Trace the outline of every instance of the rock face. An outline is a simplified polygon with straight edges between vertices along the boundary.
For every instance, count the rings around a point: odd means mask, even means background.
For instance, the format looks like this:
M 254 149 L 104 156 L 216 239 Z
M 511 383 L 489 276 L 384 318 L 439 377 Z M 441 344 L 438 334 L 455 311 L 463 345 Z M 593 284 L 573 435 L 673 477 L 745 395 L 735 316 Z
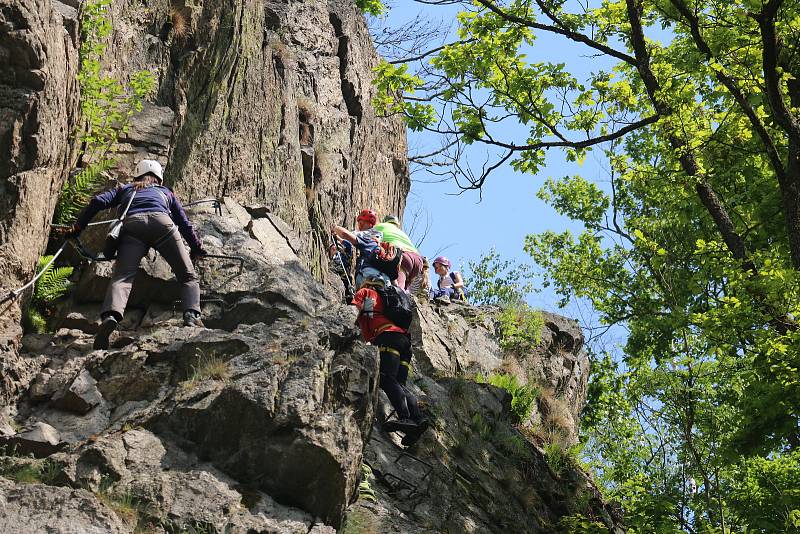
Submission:
M 21 331 L 19 300 L 5 300 L 8 292 L 25 284 L 44 246 L 55 202 L 73 159 L 73 150 L 70 137 L 77 122 L 78 97 L 76 85 L 77 63 L 77 37 L 74 27 L 55 10 L 50 0 L 0 0 L 0 300 L 0 404 L 13 394 L 15 380 L 25 373 L 25 362 L 20 362 L 15 356 Z
M 579 515 L 600 524 L 610 532 L 621 531 L 618 513 L 605 504 L 590 477 L 569 457 L 568 446 L 576 441 L 578 415 L 584 406 L 589 364 L 582 347 L 584 338 L 576 322 L 545 312 L 542 338 L 535 350 L 525 353 L 503 353 L 497 343 L 499 328 L 495 308 L 476 308 L 459 304 L 441 305 L 418 302 L 417 317 L 412 326 L 415 358 L 412 389 L 427 407 L 433 426 L 412 449 L 403 450 L 397 437 L 384 432 L 377 422 L 366 446 L 364 462 L 370 466 L 373 476 L 370 483 L 375 498 L 359 500 L 349 511 L 348 528 L 355 532 L 475 532 L 523 532 L 538 533 L 569 532 L 567 518 Z M 512 373 L 520 383 L 539 389 L 529 420 L 515 421 L 510 409 L 511 397 L 504 389 L 474 382 L 475 374 Z M 377 411 L 379 422 L 392 410 L 383 394 Z
M 317 521 L 337 528 L 357 488 L 363 446 L 372 424 L 377 377 L 376 350 L 359 342 L 352 309 L 343 305 L 313 278 L 284 240 L 271 225 L 251 238 L 252 220 L 241 221 L 226 210 L 222 217 L 201 209 L 191 214 L 210 254 L 236 254 L 242 262 L 209 257 L 200 265 L 207 329 L 182 327 L 173 308 L 173 276 L 162 258 L 145 263 L 150 276 L 136 282 L 143 295 L 138 313 L 134 309 L 122 327 L 136 330 L 117 333 L 111 351 L 91 351 L 91 337 L 82 331 L 63 329 L 47 343 L 38 336 L 24 343 L 44 360 L 26 396 L 12 406 L 22 431 L 0 439 L 1 443 L 44 458 L 66 447 L 59 460 L 64 466 L 68 484 L 100 492 L 133 493 L 149 507 L 135 519 L 139 523 L 172 521 L 177 525 L 208 524 L 218 528 L 254 528 L 259 532 L 309 531 Z M 86 285 L 100 292 L 74 295 L 90 303 L 83 306 L 88 316 L 97 317 L 98 299 L 103 293 L 105 269 L 85 268 Z M 261 509 L 270 511 L 269 520 L 261 518 Z
M 124 143 L 125 152 L 133 157 L 147 155 L 166 162 L 166 180 L 186 199 L 229 196 L 249 205 L 261 204 L 299 233 L 301 257 L 318 278 L 328 271 L 324 255 L 331 223 L 353 225 L 356 211 L 368 206 L 382 213 L 402 213 L 410 184 L 407 167 L 405 127 L 399 118 L 377 118 L 371 104 L 374 93 L 372 68 L 379 64 L 363 18 L 350 0 L 289 2 L 262 0 L 201 1 L 188 4 L 160 0 L 144 3 L 132 0 L 113 1 L 115 30 L 107 66 L 124 78 L 136 69 L 147 69 L 157 74 L 159 85 L 155 106 L 136 119 Z M 126 159 L 120 169 L 124 174 L 130 167 Z
M 20 336 L 18 299 L 0 303 L 0 531 L 105 532 L 245 532 L 249 533 L 418 532 L 556 532 L 579 515 L 617 533 L 620 521 L 601 499 L 589 476 L 565 452 L 575 440 L 589 372 L 580 329 L 567 319 L 548 314 L 537 350 L 508 354 L 499 348 L 497 310 L 418 303 L 412 334 L 416 356 L 410 385 L 426 408 L 433 426 L 410 450 L 380 428 L 391 410 L 380 392 L 376 349 L 359 341 L 354 309 L 345 305 L 327 278 L 326 239 L 331 222 L 351 226 L 357 209 L 368 206 L 382 213 L 402 213 L 409 184 L 404 126 L 398 118 L 379 118 L 372 112 L 372 68 L 378 63 L 364 21 L 350 0 L 273 1 L 269 0 L 111 0 L 112 34 L 104 65 L 123 81 L 142 68 L 156 73 L 158 92 L 132 120 L 116 149 L 118 178 L 125 180 L 135 160 L 148 156 L 166 164 L 167 179 L 185 201 L 216 197 L 219 205 L 203 204 L 187 210 L 212 256 L 198 261 L 205 329 L 182 326 L 176 283 L 165 261 L 153 253 L 143 261 L 125 316 L 106 351 L 92 350 L 99 307 L 111 275 L 111 263 L 85 263 L 70 253 L 77 266 L 69 299 L 53 305 L 49 334 Z M 28 279 L 45 242 L 57 194 L 78 153 L 70 134 L 79 122 L 76 84 L 79 0 L 0 0 L 0 298 Z M 477 374 L 506 373 L 538 391 L 530 416 L 516 421 L 508 391 L 473 380 Z M 84 232 L 85 245 L 98 251 L 105 229 Z
M 421 302 L 419 310 L 419 322 L 414 322 L 414 350 L 422 369 L 429 374 L 444 374 L 448 376 L 474 376 L 479 373 L 501 372 L 515 376 L 520 384 L 530 384 L 546 391 L 546 397 L 540 398 L 532 417 L 532 423 L 540 423 L 542 412 L 559 410 L 561 415 L 570 419 L 563 427 L 571 429 L 572 440 L 577 439 L 578 420 L 586 401 L 590 362 L 583 351 L 584 337 L 577 322 L 558 315 L 542 311 L 544 326 L 541 335 L 541 343 L 534 353 L 504 353 L 499 346 L 500 329 L 497 317 L 499 308 L 485 307 L 477 308 L 456 303 L 450 306 L 439 306 Z

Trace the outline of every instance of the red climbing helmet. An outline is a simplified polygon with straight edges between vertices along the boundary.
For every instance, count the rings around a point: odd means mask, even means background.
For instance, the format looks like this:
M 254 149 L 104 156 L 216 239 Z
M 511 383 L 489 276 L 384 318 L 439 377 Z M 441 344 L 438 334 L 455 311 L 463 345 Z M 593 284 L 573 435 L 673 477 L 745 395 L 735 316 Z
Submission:
M 433 262 L 434 266 L 437 264 L 440 264 L 449 269 L 451 267 L 451 263 L 449 259 L 448 258 L 443 256 L 440 256 L 435 258 Z
M 359 214 L 356 221 L 364 221 L 368 223 L 373 226 L 377 223 L 377 217 L 376 213 L 372 210 L 368 209 L 363 209 Z

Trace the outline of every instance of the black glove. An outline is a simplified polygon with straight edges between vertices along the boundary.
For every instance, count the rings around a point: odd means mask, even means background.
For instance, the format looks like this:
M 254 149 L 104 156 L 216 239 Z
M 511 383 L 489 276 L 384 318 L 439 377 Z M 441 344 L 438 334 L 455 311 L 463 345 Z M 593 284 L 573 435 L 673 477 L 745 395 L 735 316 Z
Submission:
M 207 256 L 208 254 L 209 253 L 202 248 L 198 248 L 196 249 L 195 249 L 190 252 L 190 256 L 192 260 L 195 260 L 201 257 Z

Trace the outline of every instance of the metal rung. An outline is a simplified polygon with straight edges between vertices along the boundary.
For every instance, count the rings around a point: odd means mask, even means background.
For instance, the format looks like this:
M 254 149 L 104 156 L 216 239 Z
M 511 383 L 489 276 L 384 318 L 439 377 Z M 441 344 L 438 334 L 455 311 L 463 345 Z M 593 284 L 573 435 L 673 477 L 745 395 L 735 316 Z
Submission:
M 224 316 L 226 309 L 226 305 L 225 301 L 221 298 L 200 298 L 200 304 L 207 303 L 214 303 L 219 305 L 221 309 L 221 313 L 220 316 Z M 172 311 L 173 317 L 177 310 L 177 306 L 182 303 L 182 300 L 173 301 Z
M 406 498 L 410 498 L 419 492 L 416 485 L 398 476 L 391 473 L 382 474 L 382 477 L 387 484 L 392 487 L 392 491 L 387 493 L 393 494 L 406 489 L 410 491 Z M 393 484 L 390 479 L 397 481 L 400 484 Z
M 411 454 L 406 451 L 402 451 L 398 456 L 394 463 L 398 464 L 401 458 L 406 457 L 421 464 L 428 469 L 423 469 L 424 475 L 420 478 L 421 481 L 425 480 L 432 471 L 433 471 L 434 467 L 433 465 Z

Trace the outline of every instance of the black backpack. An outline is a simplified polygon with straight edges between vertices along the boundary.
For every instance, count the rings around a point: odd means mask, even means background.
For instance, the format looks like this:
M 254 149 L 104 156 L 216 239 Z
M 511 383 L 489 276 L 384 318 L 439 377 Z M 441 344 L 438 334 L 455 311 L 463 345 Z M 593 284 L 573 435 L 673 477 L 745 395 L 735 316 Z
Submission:
M 402 249 L 385 242 L 383 242 L 371 252 L 370 252 L 366 259 L 366 263 L 389 277 L 390 280 L 395 280 L 398 276 L 398 271 L 402 256 Z
M 407 331 L 411 324 L 413 313 L 413 303 L 410 295 L 404 291 L 393 285 L 389 285 L 383 288 L 375 288 L 382 300 L 383 306 L 382 314 L 394 324 Z
M 455 291 L 455 296 L 456 300 L 461 300 L 466 302 L 468 294 L 465 286 L 456 290 Z M 449 275 L 454 285 L 456 282 L 456 276 L 455 271 L 450 271 Z

